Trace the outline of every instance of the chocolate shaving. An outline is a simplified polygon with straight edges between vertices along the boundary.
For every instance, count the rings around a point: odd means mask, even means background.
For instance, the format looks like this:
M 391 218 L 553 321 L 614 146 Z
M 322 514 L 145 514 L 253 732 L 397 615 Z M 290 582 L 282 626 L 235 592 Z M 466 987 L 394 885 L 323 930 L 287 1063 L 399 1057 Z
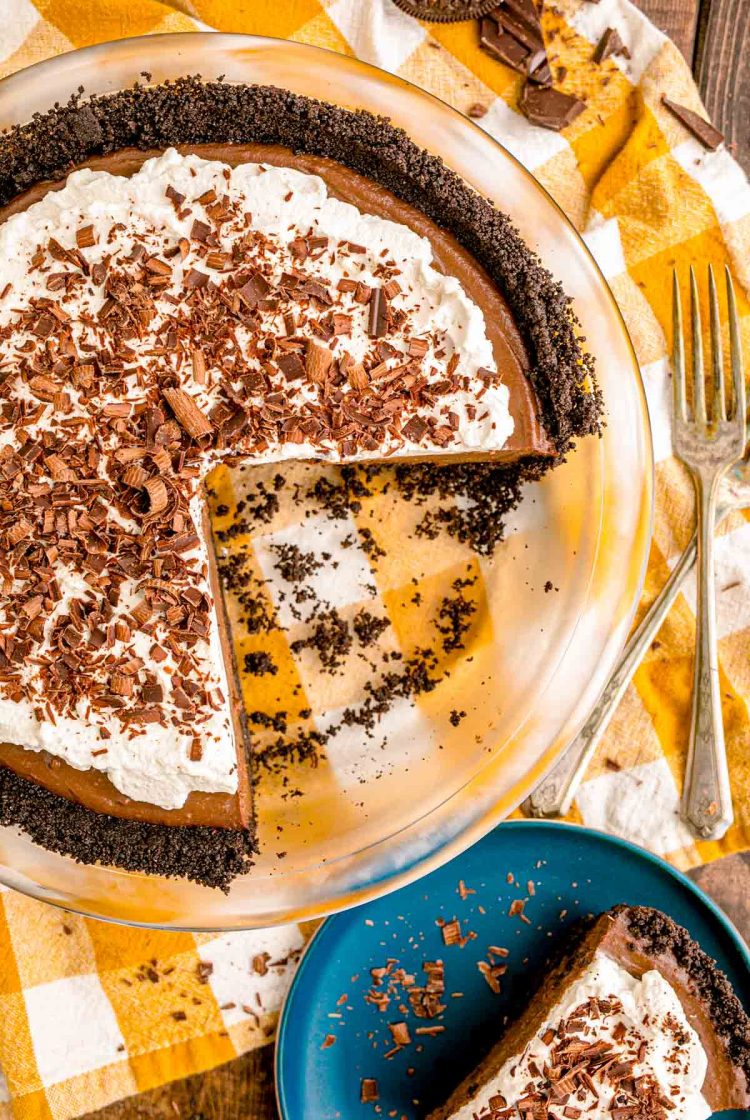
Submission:
M 408 1026 L 406 1022 L 389 1023 L 389 1028 L 395 1045 L 399 1047 L 410 1045 L 411 1038 Z
M 388 325 L 388 311 L 387 300 L 382 288 L 376 288 L 372 291 L 369 303 L 368 332 L 371 337 L 379 338 L 387 333 Z
M 444 944 L 448 946 L 460 943 L 462 939 L 460 923 L 456 918 L 451 921 L 445 923 L 442 927 L 441 931 Z
M 149 273 L 159 276 L 170 277 L 172 270 L 168 263 L 156 257 L 149 257 L 145 262 L 145 267 Z
M 373 1078 L 361 1078 L 360 1099 L 361 1103 L 372 1103 L 379 1101 L 379 1089 L 377 1080 Z
M 191 358 L 193 377 L 197 385 L 205 386 L 207 382 L 207 370 L 205 356 L 201 349 L 196 348 L 192 351 Z
M 137 489 L 143 488 L 149 479 L 148 473 L 141 465 L 134 464 L 126 469 L 123 475 L 123 482 L 128 486 Z
M 93 225 L 88 225 L 77 230 L 76 235 L 76 244 L 79 249 L 93 247 L 96 243 L 96 239 Z
M 305 372 L 308 379 L 314 383 L 319 384 L 324 382 L 333 364 L 333 355 L 328 347 L 312 339 L 307 342 L 305 364 Z
M 291 382 L 300 380 L 305 377 L 306 371 L 311 380 L 316 380 L 316 376 L 311 376 L 310 372 L 307 368 L 307 363 L 303 361 L 301 355 L 297 352 L 290 352 L 279 357 L 277 361 L 279 367 L 282 371 L 287 381 Z M 311 367 L 316 363 L 310 362 Z
M 178 388 L 165 388 L 162 394 L 172 409 L 178 422 L 193 439 L 199 440 L 213 433 L 213 426 L 192 397 L 185 390 Z
M 150 502 L 150 512 L 151 516 L 157 516 L 165 510 L 168 504 L 168 493 L 166 484 L 162 478 L 158 477 L 149 479 L 143 484 L 149 496 Z
M 692 110 L 675 102 L 663 94 L 662 99 L 663 104 L 707 150 L 715 152 L 724 141 L 724 135 L 707 120 Z
M 428 430 L 428 425 L 425 419 L 414 415 L 402 429 L 402 434 L 411 442 L 420 443 L 424 436 Z

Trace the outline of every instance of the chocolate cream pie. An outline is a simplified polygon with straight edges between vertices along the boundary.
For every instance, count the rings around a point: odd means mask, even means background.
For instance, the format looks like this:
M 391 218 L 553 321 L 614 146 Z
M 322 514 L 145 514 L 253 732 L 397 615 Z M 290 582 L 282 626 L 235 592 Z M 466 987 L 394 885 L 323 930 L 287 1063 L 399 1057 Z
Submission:
M 248 747 L 204 499 L 205 475 L 221 461 L 427 462 L 435 466 L 495 460 L 516 480 L 537 477 L 562 459 L 575 438 L 598 431 L 601 402 L 565 296 L 501 213 L 388 122 L 268 88 L 184 81 L 72 103 L 4 136 L 0 155 L 0 822 L 24 827 L 37 842 L 77 857 L 224 886 L 252 857 L 254 834 Z
M 530 1116 L 540 1120 L 704 1120 L 717 1110 L 750 1108 L 750 1021 L 726 977 L 683 928 L 659 911 L 646 907 L 621 905 L 595 919 L 564 959 L 552 970 L 522 1015 L 443 1107 L 432 1113 L 429 1120 L 494 1120 Z

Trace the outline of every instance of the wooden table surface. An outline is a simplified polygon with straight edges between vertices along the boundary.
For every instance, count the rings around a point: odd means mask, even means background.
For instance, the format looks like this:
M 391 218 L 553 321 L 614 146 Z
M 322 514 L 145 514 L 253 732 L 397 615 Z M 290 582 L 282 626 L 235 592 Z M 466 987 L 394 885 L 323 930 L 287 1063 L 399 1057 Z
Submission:
M 750 0 L 635 0 L 657 25 L 673 38 L 691 64 L 712 121 L 725 135 L 730 148 L 745 168 L 750 172 Z M 208 1073 L 191 1077 L 89 1114 L 88 1120 L 155 1120 L 160 1117 L 181 1120 L 274 1120 L 277 1116 L 273 1083 L 273 1046 L 268 1046 L 235 1060 Z M 697 870 L 692 876 L 732 918 L 736 926 L 750 942 L 750 853 L 743 856 L 732 856 Z

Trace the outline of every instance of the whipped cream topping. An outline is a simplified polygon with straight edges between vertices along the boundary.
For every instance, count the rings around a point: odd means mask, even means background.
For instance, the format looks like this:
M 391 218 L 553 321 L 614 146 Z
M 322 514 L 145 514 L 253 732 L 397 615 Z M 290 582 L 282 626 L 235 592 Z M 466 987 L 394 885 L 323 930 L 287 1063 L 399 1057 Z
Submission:
M 169 150 L 129 178 L 83 169 L 0 229 L 0 739 L 62 758 L 78 769 L 99 768 L 125 795 L 168 808 L 180 808 L 192 790 L 234 793 L 238 779 L 226 677 L 211 591 L 201 517 L 203 479 L 210 467 L 231 453 L 258 462 L 304 457 L 341 461 L 501 449 L 513 430 L 506 388 L 499 380 L 482 313 L 456 280 L 435 270 L 430 243 L 402 225 L 371 216 L 328 196 L 323 180 L 294 170 L 247 163 L 236 168 Z
M 527 1114 L 524 1106 L 538 1105 L 533 1116 L 564 1116 L 573 1120 L 630 1120 L 636 1116 L 656 1120 L 706 1120 L 712 1113 L 701 1091 L 707 1074 L 707 1056 L 672 987 L 656 970 L 647 971 L 639 981 L 601 950 L 550 1013 L 541 1029 L 520 1055 L 512 1056 L 482 1090 L 453 1114 L 454 1120 L 493 1120 Z

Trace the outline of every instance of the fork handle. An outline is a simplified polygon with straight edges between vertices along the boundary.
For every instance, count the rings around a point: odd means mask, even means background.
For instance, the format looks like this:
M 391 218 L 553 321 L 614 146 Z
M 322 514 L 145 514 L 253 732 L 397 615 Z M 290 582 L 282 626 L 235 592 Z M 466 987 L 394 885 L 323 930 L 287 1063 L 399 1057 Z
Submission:
M 731 793 L 725 746 L 721 701 L 716 619 L 714 546 L 715 515 L 719 478 L 704 479 L 696 474 L 696 491 L 698 511 L 698 553 L 697 626 L 691 726 L 685 786 L 682 803 L 682 814 L 700 839 L 720 839 L 732 824 L 733 816 Z
M 564 815 L 568 813 L 587 767 L 611 719 L 635 672 L 667 616 L 696 560 L 697 552 L 697 537 L 695 533 L 659 595 L 632 635 L 614 672 L 582 730 L 572 742 L 560 760 L 524 803 L 523 808 L 529 816 L 542 817 Z M 721 508 L 719 517 L 727 511 Z

